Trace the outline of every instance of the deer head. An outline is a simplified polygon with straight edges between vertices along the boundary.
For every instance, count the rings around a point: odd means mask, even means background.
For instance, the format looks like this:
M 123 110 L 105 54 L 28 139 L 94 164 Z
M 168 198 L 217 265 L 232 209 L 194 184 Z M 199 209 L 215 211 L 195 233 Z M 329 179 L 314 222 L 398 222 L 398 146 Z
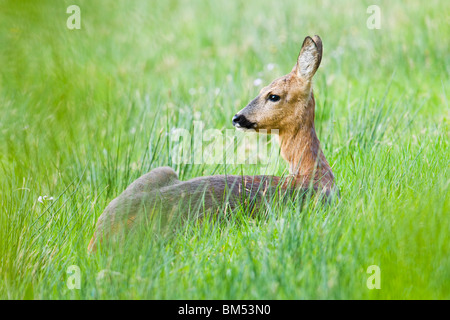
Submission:
M 334 184 L 334 177 L 319 145 L 319 141 L 315 133 L 314 120 L 315 103 L 312 88 L 312 79 L 321 62 L 322 56 L 322 41 L 317 35 L 312 38 L 308 36 L 304 40 L 296 64 L 290 73 L 275 80 L 267 86 L 261 89 L 259 95 L 233 117 L 232 122 L 236 129 L 261 131 L 269 133 L 273 130 L 277 129 L 279 133 L 282 157 L 289 162 L 291 175 L 297 175 L 304 184 L 313 179 L 316 185 L 329 188 Z
M 314 75 L 321 62 L 322 54 L 322 43 L 318 35 L 313 38 L 307 36 L 304 41 L 296 64 L 290 73 L 273 81 L 271 84 L 261 89 L 259 95 L 255 98 L 244 108 L 235 115 L 232 120 L 235 127 L 242 130 L 253 129 L 257 131 L 264 129 L 270 133 L 271 129 L 278 129 L 281 135 L 284 131 L 288 131 L 294 127 L 303 125 L 305 121 L 309 121 L 311 112 L 309 101 L 312 95 L 312 89 L 311 82 Z

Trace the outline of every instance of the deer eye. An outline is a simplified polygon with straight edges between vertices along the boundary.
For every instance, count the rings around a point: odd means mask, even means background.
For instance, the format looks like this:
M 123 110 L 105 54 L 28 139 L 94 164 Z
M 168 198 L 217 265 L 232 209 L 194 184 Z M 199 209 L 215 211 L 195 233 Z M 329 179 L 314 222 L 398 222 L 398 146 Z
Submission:
M 271 101 L 274 102 L 276 102 L 280 100 L 280 96 L 276 95 L 271 95 L 267 98 Z

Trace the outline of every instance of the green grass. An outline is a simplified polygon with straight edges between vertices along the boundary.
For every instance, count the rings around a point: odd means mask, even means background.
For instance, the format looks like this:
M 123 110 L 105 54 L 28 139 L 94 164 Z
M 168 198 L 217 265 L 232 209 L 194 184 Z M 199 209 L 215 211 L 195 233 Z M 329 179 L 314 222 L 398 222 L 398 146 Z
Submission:
M 449 142 L 449 88 L 450 56 L 448 48 L 450 2 L 446 1 L 410 1 L 406 3 L 382 1 L 286 1 L 280 2 L 258 1 L 0 1 L 0 299 L 371 299 L 450 299 Z M 194 119 L 203 121 L 207 129 L 230 130 L 232 116 L 260 91 L 252 82 L 259 77 L 265 84 L 291 70 L 305 35 L 320 34 L 324 44 L 323 62 L 315 77 L 316 127 L 326 157 L 331 164 L 341 191 L 341 202 L 324 208 L 312 205 L 302 210 L 296 204 L 282 205 L 274 202 L 269 218 L 254 220 L 241 215 L 218 224 L 186 224 L 176 237 L 158 238 L 145 231 L 123 251 L 111 251 L 89 256 L 86 251 L 96 220 L 107 204 L 135 179 L 155 167 L 169 165 L 176 169 L 182 179 L 225 172 L 225 165 L 174 165 L 169 150 L 170 131 L 176 127 L 191 130 Z M 66 8 L 73 3 L 81 7 L 82 30 L 66 29 Z M 375 2 L 381 9 L 381 30 L 368 30 L 366 8 Z M 381 272 L 381 290 L 366 288 L 368 266 L 379 265 Z M 81 272 L 81 290 L 67 289 L 68 266 L 79 265 Z M 255 173 L 262 168 L 250 165 L 227 165 L 227 173 Z M 281 174 L 287 166 L 280 159 L 273 173 Z M 38 202 L 38 196 L 54 196 L 54 201 Z M 108 275 L 97 280 L 99 271 L 109 269 Z

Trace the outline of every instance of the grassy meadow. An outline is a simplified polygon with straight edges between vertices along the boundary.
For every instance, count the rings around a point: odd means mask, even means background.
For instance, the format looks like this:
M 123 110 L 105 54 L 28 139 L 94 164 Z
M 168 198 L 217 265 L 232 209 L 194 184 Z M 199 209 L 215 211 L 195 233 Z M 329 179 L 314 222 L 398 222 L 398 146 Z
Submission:
M 105 1 L 62 1 L 0 0 L 0 299 L 450 299 L 450 263 L 449 146 L 450 2 L 446 1 L 232 1 Z M 324 45 L 323 61 L 314 78 L 317 134 L 340 188 L 341 200 L 329 206 L 272 203 L 267 219 L 251 219 L 240 211 L 234 218 L 217 223 L 186 224 L 177 235 L 159 238 L 144 230 L 139 241 L 129 241 L 126 248 L 89 255 L 86 250 L 97 219 L 107 204 L 139 176 L 158 166 L 172 166 L 183 180 L 210 174 L 259 174 L 266 164 L 176 164 L 172 156 L 171 133 L 180 128 L 193 132 L 193 121 L 203 121 L 205 129 L 232 130 L 231 117 L 251 100 L 264 85 L 292 70 L 305 35 L 320 35 Z M 74 4 L 81 8 L 81 29 L 67 29 L 67 6 Z M 375 3 L 381 10 L 380 30 L 367 28 L 367 8 Z M 380 266 L 381 289 L 369 289 L 366 284 L 370 265 Z M 70 290 L 67 284 L 74 264 L 80 269 L 81 288 Z M 267 173 L 283 174 L 287 168 L 283 160 L 276 154 Z

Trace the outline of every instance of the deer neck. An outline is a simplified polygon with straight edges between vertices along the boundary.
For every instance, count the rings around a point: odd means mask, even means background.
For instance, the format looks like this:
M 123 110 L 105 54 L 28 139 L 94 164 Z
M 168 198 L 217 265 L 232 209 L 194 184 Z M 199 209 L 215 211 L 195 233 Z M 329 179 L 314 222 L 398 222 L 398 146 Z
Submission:
M 311 92 L 307 108 L 304 108 L 304 112 L 297 123 L 289 129 L 280 133 L 280 139 L 281 155 L 289 164 L 289 169 L 290 175 L 294 176 L 300 184 L 309 184 L 312 180 L 315 185 L 323 185 L 333 183 L 333 176 L 330 168 L 320 147 L 320 143 L 317 137 L 314 124 L 314 113 L 315 103 L 313 94 Z

